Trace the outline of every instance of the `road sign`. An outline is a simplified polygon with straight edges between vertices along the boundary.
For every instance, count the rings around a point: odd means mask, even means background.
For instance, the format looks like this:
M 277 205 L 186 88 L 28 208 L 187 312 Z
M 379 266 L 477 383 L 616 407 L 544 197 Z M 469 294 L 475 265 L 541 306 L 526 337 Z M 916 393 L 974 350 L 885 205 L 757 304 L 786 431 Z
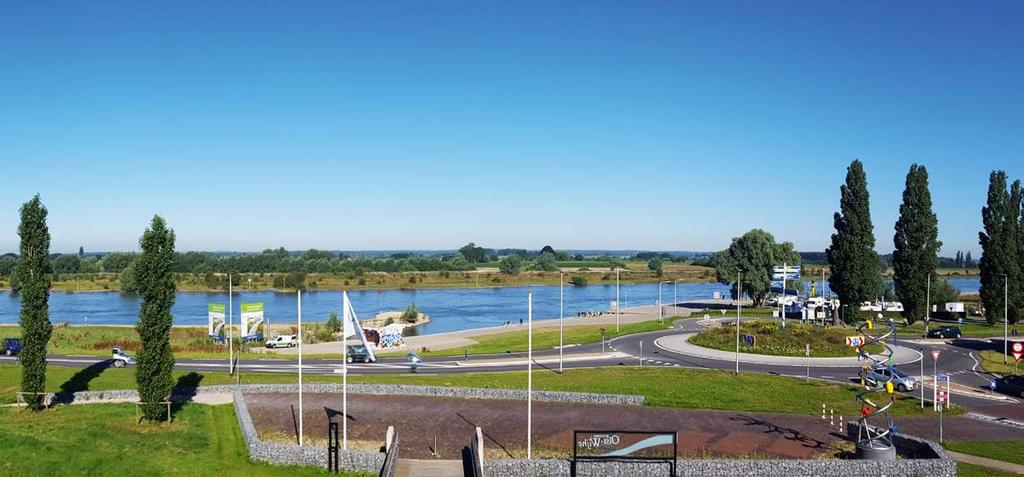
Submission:
M 995 390 L 997 386 L 997 384 L 996 380 L 992 379 L 994 380 L 990 380 L 989 385 L 990 389 Z
M 860 346 L 864 344 L 864 336 L 846 336 L 846 344 L 849 346 Z
M 940 404 L 945 403 L 947 398 L 945 390 L 939 390 L 937 396 L 937 402 Z
M 1024 356 L 1024 343 L 1020 342 L 1014 342 L 1012 345 L 1012 354 L 1014 358 L 1015 362 L 1020 361 L 1021 357 Z
M 931 354 L 933 358 L 933 361 L 937 361 L 940 355 L 941 351 L 941 350 L 936 349 L 931 351 Z
M 945 382 L 949 380 L 949 375 L 939 375 L 937 376 L 936 377 L 936 381 L 941 382 Z

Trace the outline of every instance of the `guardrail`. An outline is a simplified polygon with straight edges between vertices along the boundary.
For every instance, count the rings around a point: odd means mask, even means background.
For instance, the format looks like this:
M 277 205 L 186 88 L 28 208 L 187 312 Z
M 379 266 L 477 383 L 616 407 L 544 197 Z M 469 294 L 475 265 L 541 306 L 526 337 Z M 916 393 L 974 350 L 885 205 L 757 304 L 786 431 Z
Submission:
M 389 426 L 387 434 L 385 458 L 378 477 L 394 477 L 399 457 L 399 438 L 393 426 Z

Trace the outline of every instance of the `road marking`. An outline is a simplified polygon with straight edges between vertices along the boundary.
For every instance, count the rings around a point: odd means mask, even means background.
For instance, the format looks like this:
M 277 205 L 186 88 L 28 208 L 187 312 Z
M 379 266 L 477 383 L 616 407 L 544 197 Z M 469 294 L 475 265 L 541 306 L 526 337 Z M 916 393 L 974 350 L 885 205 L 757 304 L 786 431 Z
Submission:
M 964 417 L 975 420 L 997 424 L 1015 428 L 1024 430 L 1024 422 L 1022 422 L 1007 418 L 990 416 L 971 412 L 963 415 Z
M 820 376 L 825 379 L 833 379 L 834 377 L 835 376 L 825 375 Z

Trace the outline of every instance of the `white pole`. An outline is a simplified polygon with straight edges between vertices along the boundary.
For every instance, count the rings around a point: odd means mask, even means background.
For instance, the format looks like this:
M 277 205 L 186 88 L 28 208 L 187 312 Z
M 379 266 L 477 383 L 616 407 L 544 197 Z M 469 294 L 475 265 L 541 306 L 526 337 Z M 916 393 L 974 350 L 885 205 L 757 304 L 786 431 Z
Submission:
M 930 301 L 930 292 L 931 274 L 929 274 L 927 283 L 926 288 L 926 301 L 925 334 L 926 338 L 927 336 L 928 328 L 930 320 L 930 312 L 931 308 Z
M 303 412 L 302 379 L 302 324 L 301 320 L 302 316 L 301 305 L 301 290 L 297 290 L 297 306 L 298 328 L 298 384 L 299 406 L 299 445 L 303 446 Z
M 560 271 L 560 308 L 559 331 L 559 372 L 563 372 L 563 328 L 564 306 L 564 292 L 563 273 Z
M 229 326 L 228 331 L 229 337 L 228 341 L 229 347 L 229 374 L 233 374 L 234 370 L 233 349 L 233 307 L 232 278 L 229 272 Z
M 919 383 L 920 393 L 920 406 L 923 411 L 924 407 L 924 382 L 925 378 L 924 371 L 924 347 L 919 350 L 921 351 L 920 370 L 921 382 Z
M 661 304 L 662 300 L 662 282 L 659 282 L 658 287 L 658 301 L 659 317 L 659 321 L 663 321 L 662 306 Z
M 343 368 L 342 372 L 343 378 L 343 411 L 342 415 L 343 433 L 343 450 L 347 450 L 347 423 L 348 419 L 347 406 L 347 364 L 348 360 L 347 355 L 347 330 L 350 325 L 349 322 L 352 318 L 349 309 L 350 305 L 346 290 L 343 293 L 343 328 L 342 332 L 343 336 L 342 340 L 343 354 Z
M 1004 364 L 1007 364 L 1008 346 L 1008 276 L 1004 274 L 1004 353 L 1003 360 Z
M 531 459 L 532 452 L 532 291 L 528 291 L 528 390 L 527 443 L 527 460 Z
M 677 310 L 678 304 L 677 289 L 678 283 L 678 279 L 677 279 L 673 282 L 674 286 L 674 296 L 673 303 L 674 311 Z
M 620 293 L 619 274 L 619 270 L 620 269 L 616 268 L 616 311 L 615 309 L 616 315 L 616 332 L 619 333 L 620 305 Z
M 786 296 L 786 281 L 787 265 L 784 261 L 782 275 L 783 276 L 782 283 L 782 300 L 780 300 L 780 309 L 781 327 L 785 329 L 785 306 L 784 304 Z
M 735 365 L 735 372 L 738 377 L 739 370 L 739 352 L 740 330 L 740 322 L 742 302 L 741 272 L 737 271 L 737 306 L 736 329 L 736 342 Z
M 644 367 L 643 366 L 643 341 L 641 340 L 639 344 L 640 353 L 639 360 L 640 368 Z

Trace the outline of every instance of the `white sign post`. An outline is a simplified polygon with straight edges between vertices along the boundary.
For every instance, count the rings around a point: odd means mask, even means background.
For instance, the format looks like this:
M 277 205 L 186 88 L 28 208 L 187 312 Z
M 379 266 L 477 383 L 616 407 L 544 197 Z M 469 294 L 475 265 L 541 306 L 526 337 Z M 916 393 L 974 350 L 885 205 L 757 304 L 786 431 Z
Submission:
M 527 459 L 531 460 L 532 440 L 532 291 L 528 291 L 528 296 L 528 397 L 527 436 Z

